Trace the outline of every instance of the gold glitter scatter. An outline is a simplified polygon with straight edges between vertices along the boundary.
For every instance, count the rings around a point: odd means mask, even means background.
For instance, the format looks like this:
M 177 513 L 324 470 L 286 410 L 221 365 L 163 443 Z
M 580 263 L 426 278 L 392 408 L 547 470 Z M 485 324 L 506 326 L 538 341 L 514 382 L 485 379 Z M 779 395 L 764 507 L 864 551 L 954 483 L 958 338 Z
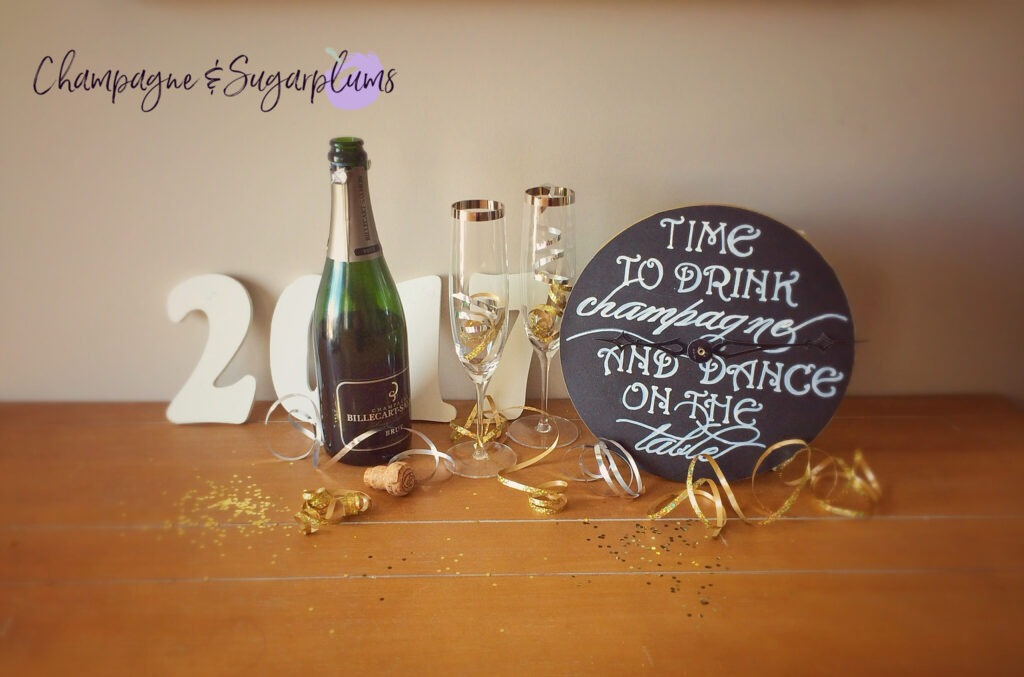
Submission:
M 264 496 L 261 489 L 253 483 L 245 481 L 236 474 L 226 483 L 203 479 L 198 475 L 194 476 L 203 484 L 201 488 L 187 490 L 176 503 L 178 514 L 176 522 L 168 521 L 164 523 L 165 528 L 175 527 L 179 536 L 183 536 L 188 528 L 193 533 L 219 547 L 223 545 L 228 529 L 235 529 L 238 534 L 248 539 L 252 530 L 261 531 L 277 529 L 279 525 L 271 518 L 271 514 L 279 510 L 270 499 Z M 197 543 L 199 549 L 205 549 L 205 543 Z
M 688 538 L 686 525 L 680 522 L 651 524 L 646 522 L 636 522 L 631 530 L 615 531 L 620 534 L 616 539 L 615 533 L 606 533 L 606 525 L 585 520 L 580 523 L 587 528 L 585 542 L 590 543 L 622 564 L 627 571 L 649 573 L 650 577 L 643 581 L 645 585 L 673 594 L 691 592 L 696 596 L 695 601 L 687 603 L 686 598 L 681 598 L 681 605 L 685 611 L 693 603 L 698 605 L 695 611 L 686 613 L 688 617 L 703 617 L 703 611 L 712 610 L 710 590 L 713 586 L 705 576 L 692 574 L 712 574 L 722 569 L 721 556 L 715 555 L 711 564 L 708 557 L 698 559 L 692 558 L 689 552 L 706 545 L 706 540 Z

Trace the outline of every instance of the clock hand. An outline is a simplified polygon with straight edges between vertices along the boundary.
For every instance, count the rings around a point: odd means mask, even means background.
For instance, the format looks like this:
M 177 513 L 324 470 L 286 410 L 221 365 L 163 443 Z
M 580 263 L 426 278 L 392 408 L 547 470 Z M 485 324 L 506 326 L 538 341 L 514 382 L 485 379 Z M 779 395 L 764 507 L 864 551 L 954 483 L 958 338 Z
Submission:
M 709 343 L 710 349 L 714 354 L 726 359 L 733 358 L 744 355 L 778 348 L 813 347 L 825 352 L 838 342 L 823 332 L 814 339 L 793 343 L 765 342 L 750 342 L 721 338 Z M 731 346 L 738 346 L 747 348 L 727 353 L 727 348 Z
M 610 343 L 619 348 L 628 346 L 649 347 L 665 352 L 674 357 L 679 357 L 686 354 L 687 344 L 678 339 L 672 339 L 662 342 L 654 342 L 628 335 L 621 331 L 618 336 L 612 339 L 602 338 L 598 338 L 599 341 Z
M 822 351 L 827 350 L 838 342 L 824 333 L 814 339 L 795 343 L 763 342 L 750 342 L 721 338 L 713 340 L 703 339 L 696 339 L 687 343 L 677 339 L 655 342 L 628 335 L 621 331 L 618 336 L 612 339 L 598 338 L 597 340 L 610 343 L 619 348 L 628 346 L 649 347 L 662 351 L 674 357 L 686 357 L 697 364 L 706 362 L 717 356 L 725 359 L 729 359 L 748 354 L 779 348 L 804 347 L 815 347 Z M 726 350 L 732 346 L 739 346 L 746 349 L 730 352 Z

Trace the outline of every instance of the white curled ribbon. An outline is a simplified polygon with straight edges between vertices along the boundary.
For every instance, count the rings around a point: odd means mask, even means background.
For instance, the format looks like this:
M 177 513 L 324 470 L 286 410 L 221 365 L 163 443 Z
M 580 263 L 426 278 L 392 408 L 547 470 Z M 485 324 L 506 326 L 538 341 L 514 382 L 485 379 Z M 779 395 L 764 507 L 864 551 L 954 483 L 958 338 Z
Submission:
M 460 292 L 452 293 L 452 298 L 460 303 L 456 314 L 459 329 L 469 334 L 481 334 L 489 331 L 500 324 L 503 309 L 499 297 L 494 294 L 483 292 L 470 295 Z
M 280 460 L 289 461 L 299 461 L 313 455 L 313 465 L 317 466 L 319 449 L 322 445 L 323 437 L 318 405 L 309 397 L 301 394 L 290 394 L 279 398 L 269 407 L 264 420 L 265 425 L 269 425 L 271 416 L 278 406 L 284 406 L 285 401 L 295 398 L 304 400 L 310 404 L 315 415 L 312 421 L 304 414 L 284 407 L 290 424 L 303 435 L 313 442 L 302 454 L 292 456 L 283 454 L 268 445 L 269 451 Z
M 548 208 L 543 201 L 536 201 L 532 203 L 533 208 L 532 221 L 536 228 L 538 236 L 533 245 L 535 255 L 534 260 L 533 274 L 535 279 L 553 287 L 566 285 L 571 279 L 550 269 L 553 264 L 556 268 L 567 253 L 562 243 L 562 229 L 547 223 L 542 223 L 541 217 Z M 559 190 L 565 190 L 549 184 L 543 184 L 540 188 L 545 189 L 550 197 L 555 197 L 559 195 Z
M 313 443 L 300 455 L 288 455 L 280 453 L 271 446 L 268 447 L 270 452 L 279 459 L 290 462 L 297 461 L 310 457 L 314 468 L 323 470 L 338 462 L 347 454 L 362 442 L 385 429 L 381 427 L 370 429 L 358 435 L 349 442 L 335 455 L 330 457 L 321 465 L 320 454 L 324 446 L 324 438 L 318 404 L 306 395 L 300 394 L 289 394 L 281 397 L 270 406 L 265 417 L 264 424 L 269 424 L 271 416 L 278 406 L 284 406 L 285 401 L 297 398 L 304 400 L 310 404 L 314 414 L 314 420 L 310 421 L 306 415 L 289 409 L 285 407 L 291 425 Z M 434 477 L 443 464 L 451 476 L 455 465 L 454 459 L 446 453 L 439 451 L 431 440 L 421 432 L 408 427 L 402 428 L 421 439 L 428 447 L 424 449 L 410 449 L 400 452 L 391 458 L 388 463 L 406 459 L 415 456 L 428 456 L 433 459 L 434 465 L 430 472 L 423 477 L 417 476 L 417 482 L 426 483 Z
M 561 230 L 551 226 L 543 226 L 539 229 L 544 230 L 544 238 L 535 244 L 535 250 L 537 257 L 534 266 L 534 277 L 539 281 L 549 284 L 553 283 L 564 284 L 570 279 L 563 275 L 551 272 L 548 267 L 564 258 L 565 250 L 558 246 L 562 238 Z
M 536 256 L 533 271 L 535 279 L 546 284 L 564 285 L 569 281 L 568 277 L 554 272 L 549 268 L 553 265 L 557 266 L 560 260 L 565 257 L 565 249 L 561 247 L 562 233 L 561 229 L 550 225 L 539 225 L 538 229 L 542 234 L 540 239 L 533 245 Z M 535 212 L 534 220 L 539 220 L 540 213 L 545 208 L 538 206 L 539 211 Z
M 578 460 L 580 470 L 583 477 L 575 480 L 587 482 L 602 480 L 616 495 L 624 498 L 635 499 L 642 495 L 644 491 L 642 479 L 635 461 L 622 445 L 613 440 L 599 438 L 596 444 L 584 444 Z M 593 451 L 593 458 L 597 468 L 596 472 L 589 470 L 586 464 L 590 457 L 587 453 L 588 448 Z M 628 479 L 623 476 L 615 457 L 624 461 L 629 472 Z

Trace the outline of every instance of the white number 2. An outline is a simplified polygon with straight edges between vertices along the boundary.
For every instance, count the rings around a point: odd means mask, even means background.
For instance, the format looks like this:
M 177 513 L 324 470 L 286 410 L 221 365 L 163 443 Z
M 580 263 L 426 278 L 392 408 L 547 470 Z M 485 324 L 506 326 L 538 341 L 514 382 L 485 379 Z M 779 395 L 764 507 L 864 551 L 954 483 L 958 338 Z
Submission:
M 208 338 L 203 352 L 191 375 L 169 405 L 166 412 L 167 418 L 174 423 L 196 423 L 209 422 L 244 423 L 249 417 L 255 397 L 256 379 L 249 373 L 233 384 L 221 387 L 214 384 L 242 344 L 251 324 L 252 312 L 251 298 L 240 282 L 228 276 L 219 274 L 206 274 L 187 279 L 172 290 L 167 299 L 167 312 L 172 321 L 179 322 L 195 309 L 203 312 L 209 320 Z

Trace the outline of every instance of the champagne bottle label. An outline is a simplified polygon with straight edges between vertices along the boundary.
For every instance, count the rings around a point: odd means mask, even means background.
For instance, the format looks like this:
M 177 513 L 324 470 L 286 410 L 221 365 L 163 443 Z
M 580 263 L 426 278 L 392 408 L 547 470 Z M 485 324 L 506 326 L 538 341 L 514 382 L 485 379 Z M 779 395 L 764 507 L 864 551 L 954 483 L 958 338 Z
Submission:
M 409 433 L 404 428 L 409 408 L 409 395 L 407 388 L 406 369 L 391 376 L 369 380 L 347 380 L 339 382 L 336 388 L 336 420 L 339 426 L 342 445 L 347 445 L 359 435 L 369 430 L 378 429 L 382 430 L 356 446 L 356 451 L 374 451 L 387 448 L 408 437 Z
M 332 188 L 334 192 L 332 222 L 338 227 L 332 228 L 328 245 L 327 257 L 336 261 L 353 262 L 375 259 L 383 255 L 376 229 L 368 193 L 367 170 L 363 167 L 339 167 L 333 170 L 332 179 Z

